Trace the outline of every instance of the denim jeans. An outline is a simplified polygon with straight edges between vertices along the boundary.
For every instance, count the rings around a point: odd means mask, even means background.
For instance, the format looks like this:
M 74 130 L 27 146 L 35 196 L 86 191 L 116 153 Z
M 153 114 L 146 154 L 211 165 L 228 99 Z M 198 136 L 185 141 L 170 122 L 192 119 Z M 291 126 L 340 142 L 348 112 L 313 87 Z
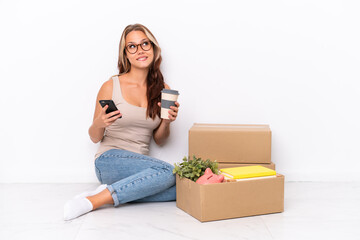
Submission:
M 147 202 L 170 201 L 176 201 L 176 195 L 175 176 L 172 171 L 174 167 L 169 163 L 144 155 L 125 150 L 116 149 L 112 149 L 105 152 L 95 160 L 95 165 L 96 175 L 99 181 L 103 184 L 108 184 L 107 188 L 110 192 L 114 202 L 114 206 L 118 206 L 120 204 L 130 202 Z

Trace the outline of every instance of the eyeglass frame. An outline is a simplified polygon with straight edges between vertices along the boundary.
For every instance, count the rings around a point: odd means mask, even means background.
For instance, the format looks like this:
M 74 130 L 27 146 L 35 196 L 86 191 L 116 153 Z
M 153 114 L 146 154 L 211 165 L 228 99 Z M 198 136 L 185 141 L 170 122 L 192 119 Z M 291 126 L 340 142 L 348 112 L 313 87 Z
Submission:
M 138 44 L 129 44 L 126 46 L 125 47 L 126 51 L 130 53 L 130 54 L 134 54 L 138 51 L 138 47 L 140 44 L 141 49 L 144 51 L 150 51 L 151 47 L 153 47 L 153 42 L 149 40 L 145 41 L 144 41 Z M 136 47 L 136 51 L 133 53 L 132 53 L 126 48 L 130 45 L 135 45 Z M 151 46 L 148 50 L 143 49 L 143 47 L 141 45 L 146 42 L 149 42 Z

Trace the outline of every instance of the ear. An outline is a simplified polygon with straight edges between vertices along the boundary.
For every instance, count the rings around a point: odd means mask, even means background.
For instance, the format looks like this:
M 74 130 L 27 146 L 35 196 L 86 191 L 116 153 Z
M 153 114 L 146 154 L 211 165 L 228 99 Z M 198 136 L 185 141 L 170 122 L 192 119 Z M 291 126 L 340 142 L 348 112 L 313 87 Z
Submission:
M 205 171 L 205 173 L 206 175 L 213 174 L 210 168 L 207 168 Z

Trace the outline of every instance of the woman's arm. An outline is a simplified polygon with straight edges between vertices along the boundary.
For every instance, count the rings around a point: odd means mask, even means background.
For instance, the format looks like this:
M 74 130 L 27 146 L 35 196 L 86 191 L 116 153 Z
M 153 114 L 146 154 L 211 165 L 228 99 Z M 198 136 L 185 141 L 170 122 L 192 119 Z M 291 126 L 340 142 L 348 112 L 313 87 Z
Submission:
M 157 145 L 163 145 L 165 141 L 168 137 L 170 134 L 170 123 L 176 120 L 178 109 L 180 105 L 178 102 L 175 102 L 176 107 L 172 106 L 170 107 L 169 114 L 170 115 L 169 119 L 161 119 L 161 122 L 158 128 L 154 130 L 153 136 L 154 140 Z M 165 88 L 168 89 L 170 89 L 170 87 L 166 84 L 165 83 Z M 159 101 L 158 106 L 161 107 L 161 103 Z
M 153 136 L 154 140 L 157 145 L 163 145 L 170 134 L 170 122 L 164 121 L 166 119 L 162 119 L 160 124 L 158 128 L 154 130 L 154 132 Z
M 110 79 L 102 85 L 97 96 L 97 98 L 94 116 L 93 118 L 93 122 L 89 129 L 89 135 L 91 140 L 95 143 L 97 143 L 103 139 L 105 128 L 113 123 L 117 118 L 121 116 L 121 114 L 116 116 L 113 116 L 119 113 L 119 111 L 115 111 L 108 114 L 106 114 L 107 105 L 103 109 L 99 103 L 99 100 L 107 100 L 112 99 L 112 89 L 113 87 L 112 80 Z

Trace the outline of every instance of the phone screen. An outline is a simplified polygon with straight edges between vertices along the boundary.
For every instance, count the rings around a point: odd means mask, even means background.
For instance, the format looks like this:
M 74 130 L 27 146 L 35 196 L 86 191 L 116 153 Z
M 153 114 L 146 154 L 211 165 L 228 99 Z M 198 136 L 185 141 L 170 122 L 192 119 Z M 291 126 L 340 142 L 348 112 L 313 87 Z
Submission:
M 102 107 L 106 107 L 104 106 L 108 105 L 108 109 L 106 110 L 106 114 L 110 113 L 114 111 L 117 111 L 118 110 L 114 102 L 112 101 L 114 100 L 100 100 L 99 102 Z M 114 116 L 116 116 L 115 114 Z M 120 116 L 119 118 L 121 118 Z

